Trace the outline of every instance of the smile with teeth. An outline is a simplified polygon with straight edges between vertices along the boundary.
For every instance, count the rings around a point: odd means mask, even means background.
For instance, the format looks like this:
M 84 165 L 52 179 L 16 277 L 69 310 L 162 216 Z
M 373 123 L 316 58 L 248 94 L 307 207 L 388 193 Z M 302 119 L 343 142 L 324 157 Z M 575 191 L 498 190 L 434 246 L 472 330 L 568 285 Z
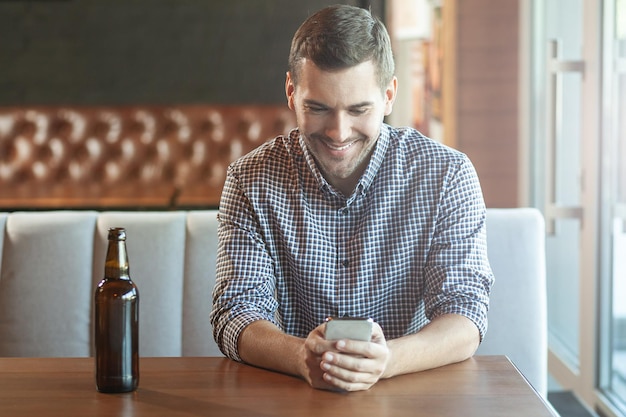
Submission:
M 334 151 L 342 151 L 346 150 L 352 146 L 355 142 L 356 141 L 353 141 L 341 146 L 336 146 L 330 143 L 326 142 L 324 142 L 327 147 Z

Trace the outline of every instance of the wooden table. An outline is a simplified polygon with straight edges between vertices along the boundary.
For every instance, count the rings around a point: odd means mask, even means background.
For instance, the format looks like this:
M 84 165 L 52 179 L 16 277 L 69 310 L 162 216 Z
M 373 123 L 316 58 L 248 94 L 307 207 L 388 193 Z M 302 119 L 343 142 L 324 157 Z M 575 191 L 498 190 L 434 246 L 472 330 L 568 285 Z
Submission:
M 216 416 L 223 417 L 246 416 L 333 417 L 401 416 L 527 417 L 556 415 L 505 356 L 485 356 L 433 370 L 381 381 L 367 392 L 341 393 L 315 390 L 299 379 L 240 364 L 224 358 L 141 358 L 140 363 L 140 383 L 137 392 L 122 394 L 101 394 L 95 390 L 93 358 L 0 358 L 0 417 L 85 416 Z

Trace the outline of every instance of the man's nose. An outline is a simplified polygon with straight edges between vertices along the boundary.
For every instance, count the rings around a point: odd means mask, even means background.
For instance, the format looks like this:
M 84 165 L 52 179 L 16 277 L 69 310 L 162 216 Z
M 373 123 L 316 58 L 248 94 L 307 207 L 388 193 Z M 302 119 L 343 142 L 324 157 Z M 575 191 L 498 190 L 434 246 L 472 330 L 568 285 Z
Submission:
M 347 140 L 351 137 L 352 127 L 351 121 L 349 116 L 343 112 L 335 112 L 329 119 L 326 130 L 326 135 L 330 138 L 339 143 L 343 142 Z

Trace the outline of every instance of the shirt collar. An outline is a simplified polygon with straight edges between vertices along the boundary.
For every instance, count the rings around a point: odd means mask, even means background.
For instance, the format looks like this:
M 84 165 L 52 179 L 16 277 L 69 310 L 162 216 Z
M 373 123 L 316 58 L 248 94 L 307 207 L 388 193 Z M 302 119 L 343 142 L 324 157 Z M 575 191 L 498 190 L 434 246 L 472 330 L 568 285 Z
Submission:
M 357 191 L 361 188 L 361 192 L 364 193 L 368 191 L 377 175 L 382 164 L 390 142 L 390 130 L 388 125 L 383 123 L 381 127 L 378 140 L 367 167 L 359 182 L 356 187 Z
M 389 146 L 390 130 L 388 125 L 383 123 L 379 135 L 375 148 L 367 167 L 364 173 L 359 180 L 352 195 L 349 200 L 353 200 L 357 196 L 366 194 L 373 182 L 382 164 L 384 157 Z M 294 139 L 298 138 L 301 150 L 313 175 L 317 181 L 322 192 L 338 194 L 322 175 L 314 159 L 310 153 L 303 138 L 298 129 L 294 129 L 290 134 L 290 139 Z

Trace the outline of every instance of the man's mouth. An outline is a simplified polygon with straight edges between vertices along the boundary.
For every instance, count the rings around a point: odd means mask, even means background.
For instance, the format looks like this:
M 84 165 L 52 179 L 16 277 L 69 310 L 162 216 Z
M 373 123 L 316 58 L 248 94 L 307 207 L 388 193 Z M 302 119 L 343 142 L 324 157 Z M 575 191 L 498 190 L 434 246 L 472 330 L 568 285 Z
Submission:
M 340 146 L 337 146 L 327 142 L 324 142 L 325 145 L 331 150 L 339 152 L 344 151 L 350 148 L 356 141 L 352 141 L 348 143 Z

